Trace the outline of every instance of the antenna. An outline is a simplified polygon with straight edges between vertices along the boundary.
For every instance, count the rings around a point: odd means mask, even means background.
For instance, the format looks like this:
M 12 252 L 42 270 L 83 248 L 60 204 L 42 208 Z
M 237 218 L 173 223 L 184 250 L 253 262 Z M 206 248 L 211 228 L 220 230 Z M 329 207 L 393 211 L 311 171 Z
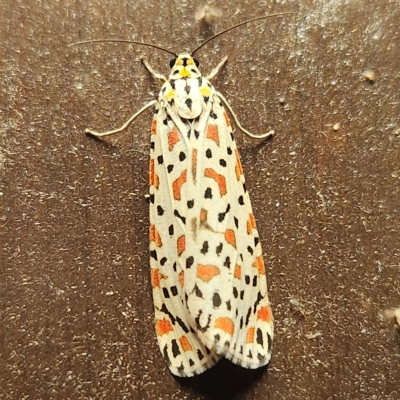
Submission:
M 288 15 L 286 14 L 290 14 L 294 13 L 291 10 L 290 12 L 286 12 L 274 14 L 258 17 L 248 20 L 247 20 L 232 27 L 226 29 L 216 34 L 210 38 L 208 39 L 195 49 L 191 54 L 192 56 L 205 45 L 209 42 L 218 37 L 224 34 L 241 26 L 252 22 L 277 16 Z
M 173 55 L 175 57 L 177 57 L 177 54 L 168 49 L 164 48 L 164 47 L 153 44 L 136 41 L 121 39 L 95 39 L 93 40 L 82 41 L 68 45 L 68 47 L 78 46 L 79 45 L 91 43 L 108 42 L 112 42 L 127 43 L 140 45 L 155 48 Z
M 131 40 L 119 39 L 96 39 L 92 40 L 83 41 L 79 42 L 68 45 L 70 47 L 91 43 L 99 43 L 103 42 L 112 43 L 114 42 L 121 43 L 135 44 L 154 48 L 168 53 L 175 57 L 179 57 L 176 53 L 168 49 L 158 45 L 136 41 Z M 194 50 L 190 53 L 193 55 L 204 46 L 211 41 L 216 38 L 228 32 L 246 24 L 256 21 L 283 15 L 291 14 L 294 12 L 290 11 L 290 12 L 277 13 L 254 18 L 240 23 L 232 27 L 226 29 L 216 34 L 205 41 Z

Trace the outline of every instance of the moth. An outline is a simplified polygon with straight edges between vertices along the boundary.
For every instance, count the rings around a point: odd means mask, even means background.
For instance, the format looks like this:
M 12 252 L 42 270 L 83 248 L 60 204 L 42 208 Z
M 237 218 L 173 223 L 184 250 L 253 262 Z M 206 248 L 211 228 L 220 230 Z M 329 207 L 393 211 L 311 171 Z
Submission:
M 273 318 L 268 297 L 266 276 L 260 241 L 230 120 L 228 111 L 241 131 L 253 138 L 266 138 L 273 135 L 273 131 L 256 136 L 242 127 L 224 96 L 214 88 L 210 81 L 227 61 L 227 56 L 205 77 L 201 74 L 195 53 L 212 39 L 247 23 L 286 13 L 257 17 L 216 34 L 191 52 L 175 53 L 156 45 L 124 40 L 93 40 L 75 44 L 103 41 L 119 41 L 155 47 L 173 55 L 168 78 L 155 71 L 144 57 L 140 59 L 153 76 L 163 82 L 158 99 L 150 102 L 137 112 L 121 128 L 101 133 L 87 128 L 87 134 L 101 137 L 122 131 L 143 112 L 151 107 L 155 109 L 151 129 L 149 174 L 150 192 L 150 271 L 155 313 L 155 328 L 160 349 L 172 374 L 182 377 L 190 377 L 204 372 L 224 357 L 245 368 L 255 369 L 267 364 L 271 356 L 273 336 Z

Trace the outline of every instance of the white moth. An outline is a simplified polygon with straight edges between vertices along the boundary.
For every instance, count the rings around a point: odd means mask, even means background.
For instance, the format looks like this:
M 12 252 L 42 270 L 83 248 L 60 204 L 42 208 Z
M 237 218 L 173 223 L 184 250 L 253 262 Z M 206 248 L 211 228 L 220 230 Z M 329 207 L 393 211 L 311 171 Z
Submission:
M 150 183 L 150 262 L 155 314 L 155 323 L 158 342 L 169 368 L 174 375 L 188 377 L 202 373 L 224 357 L 245 368 L 255 369 L 267 364 L 270 360 L 273 336 L 273 318 L 268 297 L 265 271 L 260 242 L 230 121 L 226 109 L 231 113 L 238 128 L 251 137 L 264 138 L 272 135 L 273 131 L 260 135 L 253 135 L 242 127 L 222 94 L 215 90 L 210 81 L 224 64 L 227 57 L 206 77 L 202 77 L 193 54 L 207 42 L 234 27 L 214 36 L 191 53 L 174 54 L 168 79 L 153 70 L 143 56 L 142 61 L 153 76 L 164 81 L 158 100 L 153 100 L 134 115 L 120 128 L 102 133 L 87 129 L 86 132 L 99 137 L 122 131 L 141 113 L 151 107 L 155 108 L 151 131 L 151 142 L 149 175 Z M 255 20 L 271 17 L 271 15 L 244 22 L 236 27 Z

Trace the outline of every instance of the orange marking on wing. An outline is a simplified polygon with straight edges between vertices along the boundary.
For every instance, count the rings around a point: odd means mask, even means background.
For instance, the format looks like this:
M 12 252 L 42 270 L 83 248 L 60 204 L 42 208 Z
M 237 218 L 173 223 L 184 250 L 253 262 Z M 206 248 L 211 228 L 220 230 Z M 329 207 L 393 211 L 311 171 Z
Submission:
M 201 209 L 200 216 L 200 222 L 202 223 L 207 221 L 207 210 L 203 209 Z
M 192 175 L 194 183 L 196 183 L 196 179 L 197 165 L 197 149 L 193 149 L 192 156 Z
M 231 125 L 230 120 L 226 112 L 224 112 L 224 115 L 227 126 L 230 126 Z
M 177 248 L 178 256 L 179 256 L 184 252 L 186 243 L 185 236 L 184 234 L 177 239 Z
M 181 173 L 181 175 L 173 182 L 172 187 L 173 185 L 173 195 L 175 200 L 181 200 L 181 189 L 182 185 L 186 182 L 187 176 L 187 172 L 186 170 Z
M 256 227 L 255 219 L 253 214 L 249 214 L 249 218 L 247 222 L 247 233 L 250 234 L 251 234 L 252 230 Z
M 253 214 L 250 214 L 249 216 L 249 220 L 250 218 L 252 228 L 254 229 L 256 226 L 255 218 Z
M 185 336 L 183 336 L 179 338 L 179 341 L 183 350 L 186 351 L 191 351 L 192 349 L 192 347 L 187 337 Z
M 157 247 L 161 247 L 162 245 L 161 237 L 160 236 L 155 226 L 154 225 L 150 225 L 150 241 L 156 242 L 155 243 Z
M 235 170 L 237 178 L 237 180 L 240 180 L 240 178 L 243 174 L 243 171 L 239 156 L 239 154 L 237 150 L 235 150 L 236 158 L 236 163 Z
M 179 273 L 179 279 L 178 277 L 181 287 L 185 286 L 184 285 L 184 271 L 183 271 Z
M 157 122 L 155 118 L 152 122 L 151 131 L 151 133 L 152 135 L 156 133 Z
M 207 128 L 207 132 L 206 137 L 214 141 L 219 147 L 219 138 L 218 127 L 215 125 L 208 125 Z
M 262 256 L 258 256 L 253 264 L 253 267 L 257 268 L 260 275 L 265 274 L 265 270 L 264 263 Z
M 246 337 L 246 343 L 253 343 L 254 341 L 254 337 L 255 329 L 254 327 L 250 327 L 247 332 Z
M 155 172 L 154 165 L 154 159 L 150 159 L 149 170 L 149 176 L 150 186 L 154 186 L 157 190 L 159 187 L 159 179 Z
M 229 318 L 225 317 L 219 317 L 215 322 L 215 327 L 224 331 L 232 336 L 234 332 L 234 325 L 233 321 Z
M 228 228 L 225 232 L 225 237 L 226 241 L 234 247 L 236 248 L 236 239 L 235 232 L 233 230 L 229 229 Z
M 160 281 L 162 277 L 162 276 L 159 270 L 157 269 L 151 269 L 151 283 L 153 288 L 154 288 L 160 287 Z
M 159 336 L 161 336 L 165 334 L 167 334 L 173 330 L 173 329 L 172 325 L 170 321 L 164 318 L 164 319 L 156 321 L 156 331 Z
M 173 151 L 172 150 L 176 144 L 177 143 L 180 141 L 177 130 L 174 127 L 168 134 L 168 139 L 169 151 Z
M 250 218 L 247 222 L 247 233 L 250 234 L 251 234 L 252 230 L 252 228 L 250 220 Z
M 234 271 L 234 277 L 240 280 L 241 278 L 241 267 L 240 265 L 236 265 Z
M 270 307 L 266 306 L 265 307 L 261 307 L 257 314 L 257 319 L 267 322 L 270 322 L 272 318 L 272 315 Z
M 217 173 L 214 169 L 210 168 L 206 168 L 204 172 L 204 176 L 210 178 L 214 179 L 217 183 L 218 184 L 221 196 L 225 195 L 227 193 L 226 180 L 224 176 Z
M 197 267 L 197 271 L 196 273 L 197 277 L 206 282 L 208 282 L 214 277 L 220 274 L 220 272 L 219 268 L 211 265 L 203 265 L 199 264 Z

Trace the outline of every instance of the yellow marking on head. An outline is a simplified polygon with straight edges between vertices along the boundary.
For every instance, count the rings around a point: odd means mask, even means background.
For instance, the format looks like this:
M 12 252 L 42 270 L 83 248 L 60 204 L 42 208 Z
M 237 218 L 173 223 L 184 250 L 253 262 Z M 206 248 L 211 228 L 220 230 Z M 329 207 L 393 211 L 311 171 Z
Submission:
M 183 65 L 183 62 L 181 58 L 178 58 L 175 63 L 175 65 Z
M 191 77 L 191 74 L 186 67 L 183 67 L 179 72 L 182 77 Z
M 194 61 L 192 57 L 190 57 L 187 61 L 187 65 L 194 65 Z

